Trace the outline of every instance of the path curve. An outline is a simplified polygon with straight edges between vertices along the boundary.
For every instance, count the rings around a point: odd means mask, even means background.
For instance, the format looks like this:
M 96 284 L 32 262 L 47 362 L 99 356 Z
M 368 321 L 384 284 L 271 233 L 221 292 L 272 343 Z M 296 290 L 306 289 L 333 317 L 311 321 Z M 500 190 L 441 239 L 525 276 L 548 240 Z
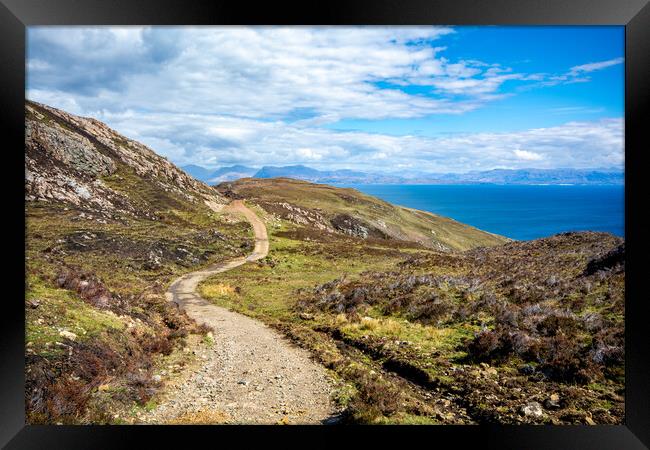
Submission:
M 335 413 L 330 400 L 331 383 L 323 367 L 311 360 L 308 352 L 293 345 L 276 331 L 258 321 L 210 303 L 195 292 L 199 283 L 208 277 L 265 257 L 270 249 L 266 227 L 257 215 L 237 199 L 226 208 L 230 211 L 243 214 L 253 227 L 256 246 L 250 255 L 214 265 L 182 276 L 172 283 L 167 293 L 167 299 L 174 302 L 199 324 L 205 323 L 214 329 L 214 344 L 207 353 L 200 356 L 206 360 L 200 369 L 191 374 L 189 380 L 178 387 L 153 413 L 152 421 L 160 423 L 200 411 L 214 417 L 222 417 L 225 423 L 318 423 L 329 421 Z

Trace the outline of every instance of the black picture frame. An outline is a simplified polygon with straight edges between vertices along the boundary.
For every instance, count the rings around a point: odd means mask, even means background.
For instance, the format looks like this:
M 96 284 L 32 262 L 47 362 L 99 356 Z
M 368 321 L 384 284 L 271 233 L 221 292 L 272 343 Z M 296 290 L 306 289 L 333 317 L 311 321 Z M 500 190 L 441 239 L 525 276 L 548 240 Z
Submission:
M 644 125 L 650 103 L 650 7 L 647 0 L 405 0 L 304 2 L 299 4 L 261 3 L 255 6 L 242 2 L 170 0 L 84 0 L 0 0 L 0 116 L 5 182 L 3 199 L 6 206 L 3 222 L 9 231 L 4 235 L 6 268 L 3 274 L 6 288 L 2 310 L 0 383 L 0 444 L 9 448 L 117 448 L 134 446 L 135 440 L 145 439 L 170 444 L 177 438 L 212 439 L 213 445 L 224 444 L 223 434 L 237 433 L 239 439 L 276 437 L 285 443 L 304 427 L 269 427 L 121 426 L 25 426 L 24 397 L 24 303 L 19 300 L 24 294 L 24 266 L 18 261 L 25 256 L 24 185 L 24 158 L 20 150 L 24 145 L 25 45 L 26 27 L 34 25 L 196 25 L 259 24 L 354 25 L 358 24 L 399 25 L 406 24 L 479 25 L 624 25 L 626 30 L 625 164 L 626 307 L 626 417 L 624 426 L 510 426 L 358 427 L 352 428 L 328 427 L 308 428 L 321 443 L 346 444 L 339 433 L 354 434 L 370 443 L 396 436 L 403 445 L 441 445 L 446 442 L 456 447 L 472 444 L 490 448 L 545 449 L 640 449 L 650 447 L 649 340 L 645 332 L 648 308 L 643 283 L 646 275 L 648 221 L 644 216 L 643 193 L 646 143 Z M 302 444 L 316 442 L 312 438 Z

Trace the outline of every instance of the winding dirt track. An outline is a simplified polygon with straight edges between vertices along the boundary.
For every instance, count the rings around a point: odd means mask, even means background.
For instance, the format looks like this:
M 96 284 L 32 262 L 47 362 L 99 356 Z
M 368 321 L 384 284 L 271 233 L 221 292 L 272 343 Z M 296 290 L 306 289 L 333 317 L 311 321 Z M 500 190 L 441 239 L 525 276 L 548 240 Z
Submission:
M 176 388 L 154 412 L 148 422 L 162 423 L 199 412 L 215 417 L 222 417 L 221 423 L 326 423 L 335 413 L 330 400 L 331 383 L 322 367 L 311 360 L 307 352 L 294 346 L 278 333 L 256 320 L 214 305 L 200 297 L 195 291 L 199 283 L 208 277 L 265 257 L 270 249 L 265 224 L 240 201 L 233 201 L 226 210 L 243 214 L 253 227 L 255 235 L 255 250 L 246 258 L 238 258 L 187 274 L 174 281 L 167 292 L 167 299 L 176 303 L 200 324 L 204 323 L 214 328 L 214 345 L 201 356 L 205 361 L 201 368 L 191 374 L 189 380 Z

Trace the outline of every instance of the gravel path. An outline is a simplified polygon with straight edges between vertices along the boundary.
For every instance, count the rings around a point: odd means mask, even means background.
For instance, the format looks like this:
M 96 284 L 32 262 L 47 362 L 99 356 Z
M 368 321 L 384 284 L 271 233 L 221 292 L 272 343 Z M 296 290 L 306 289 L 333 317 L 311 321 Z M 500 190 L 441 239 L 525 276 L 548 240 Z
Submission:
M 214 343 L 208 350 L 200 351 L 199 356 L 203 361 L 199 368 L 193 371 L 185 382 L 173 387 L 162 404 L 142 420 L 147 423 L 188 422 L 210 421 L 224 423 L 266 423 L 324 423 L 336 415 L 330 399 L 332 384 L 323 367 L 311 360 L 307 352 L 291 344 L 276 331 L 253 319 L 214 305 L 200 297 L 195 291 L 198 284 L 207 277 L 267 256 L 269 247 L 267 233 L 263 222 L 239 200 L 228 205 L 229 210 L 243 214 L 252 223 L 256 239 L 254 252 L 247 257 L 236 259 L 185 275 L 173 282 L 167 293 L 168 300 L 176 302 L 192 318 L 213 328 Z M 203 419 L 192 419 L 199 416 Z

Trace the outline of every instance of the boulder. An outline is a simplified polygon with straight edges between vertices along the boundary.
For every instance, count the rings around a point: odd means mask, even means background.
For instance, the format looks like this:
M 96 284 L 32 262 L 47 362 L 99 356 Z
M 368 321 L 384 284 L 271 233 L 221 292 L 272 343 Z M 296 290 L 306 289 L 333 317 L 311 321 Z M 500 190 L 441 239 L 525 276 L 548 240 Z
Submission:
M 544 417 L 544 413 L 542 407 L 538 402 L 534 401 L 526 404 L 522 406 L 521 411 L 524 416 L 536 419 L 540 419 Z

